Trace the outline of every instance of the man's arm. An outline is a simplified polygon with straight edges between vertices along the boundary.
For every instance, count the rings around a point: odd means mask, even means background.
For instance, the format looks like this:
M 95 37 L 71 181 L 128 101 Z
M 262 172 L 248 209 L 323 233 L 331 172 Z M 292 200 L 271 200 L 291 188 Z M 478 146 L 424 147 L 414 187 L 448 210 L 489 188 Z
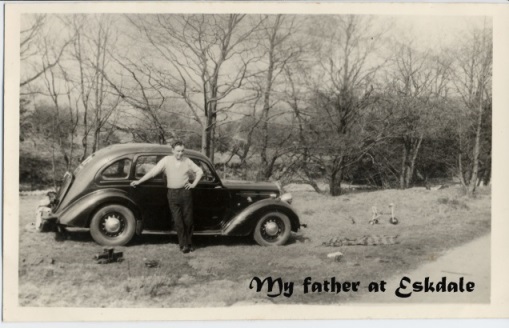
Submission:
M 190 189 L 195 188 L 198 183 L 202 177 L 203 175 L 203 170 L 191 160 L 189 159 L 188 158 L 190 168 L 195 174 L 195 178 L 192 184 L 190 183 L 186 183 L 185 187 L 186 189 Z
M 156 166 L 155 166 L 144 175 L 143 177 L 136 181 L 132 181 L 130 185 L 135 188 L 138 185 L 154 177 L 160 173 L 164 171 L 164 162 L 166 157 L 165 157 L 158 162 Z

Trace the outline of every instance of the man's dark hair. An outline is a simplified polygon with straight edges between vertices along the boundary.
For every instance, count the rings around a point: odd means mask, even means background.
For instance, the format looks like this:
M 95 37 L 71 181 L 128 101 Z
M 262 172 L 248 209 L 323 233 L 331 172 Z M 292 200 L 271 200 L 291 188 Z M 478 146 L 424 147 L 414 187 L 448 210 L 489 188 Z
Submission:
M 181 146 L 185 147 L 183 142 L 179 140 L 178 140 L 174 142 L 173 141 L 172 148 L 178 147 L 176 146 Z

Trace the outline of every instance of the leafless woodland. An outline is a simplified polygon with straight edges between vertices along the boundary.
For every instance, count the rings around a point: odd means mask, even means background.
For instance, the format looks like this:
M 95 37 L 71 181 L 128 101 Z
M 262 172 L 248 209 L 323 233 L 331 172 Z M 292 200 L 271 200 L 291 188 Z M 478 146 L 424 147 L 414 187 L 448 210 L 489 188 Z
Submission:
M 161 14 L 75 14 L 27 14 L 22 16 L 20 52 L 20 183 L 22 190 L 57 186 L 64 172 L 72 169 L 94 151 L 113 143 L 135 142 L 168 143 L 176 139 L 184 140 L 188 148 L 199 149 L 213 161 L 225 178 L 279 180 L 283 185 L 295 182 L 309 184 L 317 191 L 340 196 L 342 182 L 385 188 L 407 188 L 417 185 L 430 186 L 437 183 L 461 183 L 469 194 L 474 194 L 479 183 L 488 184 L 491 176 L 492 48 L 492 20 L 481 17 L 440 19 L 421 17 L 415 20 L 429 21 L 429 29 L 397 17 L 338 15 L 277 15 L 213 14 L 193 15 Z

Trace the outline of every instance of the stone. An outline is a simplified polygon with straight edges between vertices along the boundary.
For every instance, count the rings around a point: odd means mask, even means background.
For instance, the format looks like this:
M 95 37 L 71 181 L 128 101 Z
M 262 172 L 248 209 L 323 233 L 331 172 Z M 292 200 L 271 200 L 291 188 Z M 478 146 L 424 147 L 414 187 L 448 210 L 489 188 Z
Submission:
M 343 256 L 343 253 L 339 252 L 335 252 L 333 253 L 329 253 L 327 256 L 327 258 L 332 259 L 338 262 L 340 261 Z

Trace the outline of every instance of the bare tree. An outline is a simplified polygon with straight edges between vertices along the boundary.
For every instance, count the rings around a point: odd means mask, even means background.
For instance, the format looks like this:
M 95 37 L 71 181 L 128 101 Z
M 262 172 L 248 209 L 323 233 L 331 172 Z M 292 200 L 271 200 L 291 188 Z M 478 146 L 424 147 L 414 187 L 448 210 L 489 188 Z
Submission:
M 73 110 L 72 91 L 69 79 L 65 70 L 59 64 L 58 69 L 52 68 L 45 71 L 43 75 L 44 84 L 47 91 L 46 96 L 50 98 L 53 104 L 52 133 L 51 143 L 52 149 L 52 163 L 54 188 L 58 179 L 56 173 L 56 157 L 55 150 L 59 151 L 62 155 L 65 162 L 65 170 L 69 171 L 72 167 L 74 147 L 74 135 L 77 129 L 78 119 L 77 106 Z M 63 113 L 65 107 L 67 107 L 67 112 Z M 61 72 L 61 76 L 56 75 Z M 60 100 L 64 97 L 64 101 Z
M 418 51 L 410 41 L 395 45 L 396 51 L 392 60 L 393 70 L 389 75 L 389 81 L 387 81 L 393 112 L 391 120 L 391 134 L 400 142 L 402 150 L 401 161 L 401 168 L 399 174 L 400 188 L 404 189 L 410 187 L 414 176 L 417 158 L 424 138 L 433 134 L 440 116 L 438 104 L 444 101 L 448 91 L 449 75 L 449 63 L 438 56 L 432 54 L 428 51 Z
M 160 75 L 165 77 L 160 81 L 162 86 L 182 97 L 202 130 L 202 151 L 213 161 L 215 148 L 214 141 L 218 115 L 222 114 L 243 100 L 238 98 L 228 100 L 229 96 L 242 86 L 249 72 L 248 67 L 254 59 L 249 55 L 256 45 L 247 42 L 253 33 L 257 29 L 259 24 L 243 24 L 247 15 L 231 14 L 229 15 L 174 15 L 126 16 L 129 20 L 146 39 L 159 56 L 154 59 L 157 64 Z
M 75 84 L 63 66 L 59 65 L 59 67 L 64 86 L 64 93 L 67 99 L 68 116 L 69 122 L 71 127 L 69 131 L 69 144 L 68 155 L 64 154 L 64 158 L 66 161 L 66 168 L 68 172 L 73 166 L 74 153 L 75 147 L 75 143 L 74 139 L 76 134 L 77 134 L 79 121 L 79 98 L 75 97 Z
M 231 151 L 231 158 L 235 155 L 241 160 L 239 166 L 244 169 L 242 178 L 247 179 L 248 159 L 253 152 L 251 151 L 254 143 L 255 134 L 262 121 L 262 116 L 258 114 L 259 108 L 258 104 L 261 100 L 261 91 L 256 90 L 250 109 L 240 121 L 237 125 L 237 128 L 233 136 L 233 141 Z
M 485 25 L 482 29 L 473 30 L 460 49 L 455 54 L 456 60 L 454 74 L 454 82 L 455 88 L 461 99 L 465 110 L 473 114 L 476 120 L 473 125 L 474 133 L 474 139 L 471 151 L 472 156 L 471 163 L 471 173 L 469 179 L 465 178 L 463 170 L 463 155 L 461 149 L 458 158 L 458 164 L 460 180 L 468 189 L 468 193 L 472 195 L 475 193 L 478 180 L 479 170 L 479 158 L 482 151 L 481 146 L 481 138 L 484 133 L 483 128 L 483 123 L 487 106 L 491 106 L 491 86 L 493 54 L 492 30 Z M 460 147 L 462 146 L 460 135 Z
M 316 163 L 325 170 L 329 183 L 331 196 L 341 195 L 341 182 L 347 169 L 354 164 L 368 152 L 382 137 L 381 133 L 373 134 L 367 133 L 363 125 L 363 113 L 373 104 L 376 99 L 373 87 L 375 73 L 383 65 L 373 57 L 381 38 L 383 31 L 374 31 L 371 24 L 371 17 L 349 16 L 325 17 L 321 16 L 314 22 L 323 41 L 320 56 L 320 69 L 315 86 L 312 113 L 313 118 L 308 125 L 313 147 L 313 158 Z
M 264 58 L 267 63 L 267 68 L 262 72 L 264 76 L 264 81 L 262 88 L 263 105 L 261 115 L 261 134 L 260 155 L 261 163 L 258 173 L 258 179 L 265 180 L 269 179 L 273 173 L 275 161 L 288 150 L 281 149 L 285 143 L 280 141 L 286 141 L 291 135 L 291 130 L 284 136 L 280 137 L 278 141 L 270 140 L 269 125 L 271 118 L 271 109 L 280 101 L 279 97 L 274 97 L 273 93 L 279 76 L 284 72 L 286 65 L 291 62 L 296 60 L 301 51 L 300 47 L 292 41 L 292 36 L 296 33 L 295 26 L 296 17 L 292 16 L 275 15 L 277 16 L 267 16 L 262 19 L 261 26 L 262 40 L 259 45 L 264 49 Z
M 108 86 L 102 73 L 109 64 L 108 57 L 111 48 L 116 42 L 116 33 L 114 25 L 111 19 L 107 17 L 102 17 L 97 20 L 97 31 L 96 37 L 92 39 L 95 50 L 95 57 L 93 58 L 92 65 L 94 72 L 94 90 L 95 95 L 94 110 L 94 120 L 93 137 L 92 152 L 95 152 L 99 146 L 100 134 L 103 127 L 121 102 L 123 97 L 113 94 L 108 90 Z M 112 100 L 107 104 L 107 98 Z
M 69 44 L 73 41 L 73 35 L 55 36 L 52 31 L 58 25 L 46 15 L 23 15 L 22 24 L 27 26 L 21 30 L 20 57 L 22 70 L 20 100 L 29 95 L 33 98 L 34 111 L 36 109 L 41 95 L 50 98 L 53 104 L 51 116 L 51 128 L 46 136 L 51 146 L 52 179 L 54 189 L 57 184 L 57 153 L 61 153 L 65 162 L 65 169 L 69 169 L 72 162 L 72 151 L 67 153 L 69 131 L 72 139 L 77 123 L 76 114 L 70 107 L 61 102 L 61 98 L 66 94 L 60 90 L 60 79 L 57 72 L 62 69 L 61 64 Z M 26 107 L 27 101 L 23 100 L 20 109 L 23 115 L 22 119 L 30 118 L 31 114 Z M 40 123 L 32 119 L 24 126 L 32 129 Z M 64 108 L 69 108 L 70 113 L 63 113 Z M 46 110 L 42 110 L 39 116 Z
M 117 82 L 103 70 L 101 70 L 103 76 L 118 95 L 128 104 L 133 108 L 137 109 L 142 114 L 142 121 L 150 123 L 141 129 L 131 126 L 132 122 L 126 122 L 128 126 L 121 127 L 117 125 L 118 128 L 124 131 L 132 133 L 139 138 L 147 142 L 151 142 L 146 130 L 153 131 L 159 144 L 166 144 L 168 137 L 175 138 L 175 133 L 169 130 L 169 124 L 160 116 L 164 114 L 165 104 L 170 97 L 163 92 L 165 88 L 160 83 L 160 79 L 157 72 L 153 72 L 151 66 L 145 63 L 143 59 L 139 59 L 139 63 L 135 63 L 135 61 L 124 56 L 121 58 L 111 55 L 115 61 L 123 71 L 126 76 L 121 82 Z
M 309 184 L 316 192 L 321 193 L 322 191 L 315 180 L 315 176 L 320 176 L 320 174 L 313 174 L 316 170 L 317 165 L 312 158 L 312 151 L 313 145 L 310 140 L 309 131 L 309 124 L 310 118 L 306 96 L 305 83 L 300 83 L 296 80 L 302 74 L 305 81 L 308 78 L 300 65 L 300 71 L 293 67 L 287 66 L 285 69 L 286 85 L 287 89 L 285 93 L 285 101 L 293 111 L 297 129 L 296 133 L 298 137 L 297 148 L 292 151 L 300 156 L 294 158 L 294 162 L 297 164 L 293 171 L 294 175 L 298 179 L 293 182 Z
M 81 160 L 87 157 L 89 150 L 94 153 L 100 146 L 100 135 L 103 128 L 123 99 L 117 94 L 112 92 L 110 86 L 106 81 L 103 73 L 111 63 L 109 54 L 117 41 L 117 34 L 114 20 L 109 15 L 93 15 L 89 16 L 79 15 L 73 15 L 64 19 L 66 26 L 70 28 L 75 36 L 71 56 L 76 63 L 77 75 L 74 79 L 81 103 L 82 111 L 82 126 L 83 130 L 82 139 L 83 154 Z M 92 138 L 92 145 L 89 145 L 90 133 Z
M 48 36 L 49 32 L 45 28 L 47 24 L 47 16 L 43 14 L 36 15 L 27 15 L 23 18 L 28 22 L 26 27 L 21 30 L 20 35 L 21 39 L 20 44 L 20 60 L 27 73 L 21 77 L 20 84 L 22 88 L 33 82 L 43 75 L 48 70 L 56 66 L 62 58 L 65 50 L 70 43 L 71 39 L 64 40 L 60 46 L 54 38 L 49 41 Z M 51 42 L 51 46 L 47 45 Z

